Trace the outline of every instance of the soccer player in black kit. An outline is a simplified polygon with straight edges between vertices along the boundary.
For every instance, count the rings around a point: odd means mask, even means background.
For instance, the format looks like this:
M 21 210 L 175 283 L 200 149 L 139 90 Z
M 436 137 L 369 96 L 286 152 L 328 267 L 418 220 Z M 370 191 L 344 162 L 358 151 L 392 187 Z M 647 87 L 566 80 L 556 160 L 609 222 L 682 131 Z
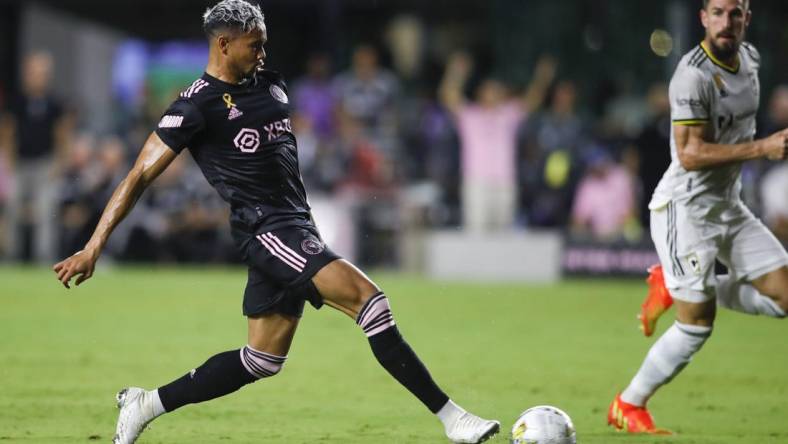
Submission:
M 487 440 L 499 430 L 499 422 L 480 418 L 458 407 L 436 384 L 423 364 L 398 332 L 385 294 L 359 270 L 326 247 L 313 224 L 298 166 L 296 141 L 291 131 L 287 89 L 279 73 L 263 69 L 267 31 L 260 8 L 242 0 L 223 0 L 205 12 L 202 24 L 210 42 L 209 59 L 204 75 L 187 88 L 164 114 L 155 131 L 149 136 L 129 174 L 115 190 L 90 240 L 82 250 L 53 267 L 58 279 L 68 288 L 72 277 L 77 285 L 92 276 L 96 262 L 111 232 L 130 210 L 145 188 L 164 170 L 183 149 L 188 148 L 208 181 L 231 206 L 232 235 L 249 269 L 242 310 L 248 321 L 248 343 L 244 348 L 219 353 L 185 375 L 152 391 L 131 387 L 117 393 L 119 416 L 113 443 L 132 444 L 151 420 L 185 405 L 202 402 L 228 394 L 262 378 L 274 376 L 282 369 L 306 301 L 318 308 L 324 303 L 352 317 L 366 335 L 375 357 L 383 367 L 442 421 L 447 437 L 454 443 L 477 443 Z

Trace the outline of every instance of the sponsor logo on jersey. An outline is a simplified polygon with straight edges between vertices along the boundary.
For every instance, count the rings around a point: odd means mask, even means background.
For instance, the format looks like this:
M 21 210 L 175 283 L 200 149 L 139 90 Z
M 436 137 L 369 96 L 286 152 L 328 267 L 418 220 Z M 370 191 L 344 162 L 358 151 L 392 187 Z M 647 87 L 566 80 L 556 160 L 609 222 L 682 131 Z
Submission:
M 228 120 L 233 120 L 243 115 L 243 112 L 242 112 L 235 107 L 232 107 L 228 115 Z
M 310 255 L 315 255 L 319 254 L 324 251 L 325 245 L 319 240 L 313 236 L 309 236 L 301 242 L 301 249 L 306 253 Z
M 694 108 L 703 108 L 703 104 L 701 100 L 697 99 L 689 98 L 679 98 L 676 102 L 678 106 L 688 106 Z
M 180 127 L 183 121 L 184 116 L 169 115 L 164 115 L 158 124 L 158 128 L 176 128 Z
M 277 85 L 270 85 L 269 91 L 273 98 L 277 99 L 276 100 L 286 104 L 290 102 L 285 92 Z
M 268 124 L 263 127 L 267 134 L 267 140 L 270 141 L 274 140 L 286 133 L 292 133 L 291 123 L 289 118 L 287 118 Z
M 224 93 L 222 98 L 226 105 L 230 110 L 228 116 L 228 120 L 233 120 L 243 115 L 243 112 L 238 109 L 235 103 L 233 103 L 231 95 L 228 93 Z
M 249 128 L 242 128 L 233 140 L 236 147 L 245 153 L 254 153 L 260 145 L 260 135 L 257 130 Z

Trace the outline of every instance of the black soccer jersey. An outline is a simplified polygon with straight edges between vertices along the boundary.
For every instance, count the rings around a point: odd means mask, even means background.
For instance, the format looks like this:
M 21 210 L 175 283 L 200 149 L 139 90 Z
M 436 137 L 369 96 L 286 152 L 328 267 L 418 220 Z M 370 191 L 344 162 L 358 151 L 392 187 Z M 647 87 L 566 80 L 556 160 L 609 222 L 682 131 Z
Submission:
M 263 227 L 308 223 L 310 216 L 303 183 L 299 171 L 296 141 L 291 129 L 290 112 L 286 87 L 281 76 L 273 71 L 261 71 L 251 81 L 238 85 L 227 83 L 206 74 L 196 81 L 175 100 L 161 118 L 156 132 L 163 142 L 178 153 L 187 147 L 208 181 L 231 206 L 231 223 L 233 228 L 249 234 Z

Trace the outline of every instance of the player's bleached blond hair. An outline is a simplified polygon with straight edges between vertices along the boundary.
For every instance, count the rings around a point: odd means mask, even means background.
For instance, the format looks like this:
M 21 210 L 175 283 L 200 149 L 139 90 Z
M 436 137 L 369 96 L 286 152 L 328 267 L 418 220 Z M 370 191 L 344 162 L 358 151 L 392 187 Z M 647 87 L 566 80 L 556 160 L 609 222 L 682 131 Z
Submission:
M 213 6 L 207 9 L 203 16 L 203 29 L 207 36 L 211 37 L 214 36 L 217 30 L 224 29 L 239 31 L 243 33 L 247 33 L 264 27 L 264 16 L 259 6 L 251 3 L 245 0 L 223 0 Z

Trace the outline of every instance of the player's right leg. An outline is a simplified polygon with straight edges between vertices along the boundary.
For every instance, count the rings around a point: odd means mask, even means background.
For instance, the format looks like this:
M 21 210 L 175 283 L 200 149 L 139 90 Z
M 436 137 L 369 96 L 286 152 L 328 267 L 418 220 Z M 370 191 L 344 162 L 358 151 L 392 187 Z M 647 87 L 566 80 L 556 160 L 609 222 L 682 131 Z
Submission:
M 662 434 L 671 432 L 657 428 L 646 406 L 647 401 L 653 396 L 660 387 L 669 382 L 689 364 L 693 355 L 699 351 L 711 334 L 716 310 L 716 302 L 712 297 L 703 302 L 687 302 L 676 299 L 677 320 L 652 346 L 637 373 L 623 392 L 615 398 L 608 412 L 608 423 L 617 429 L 633 433 L 649 433 Z
M 673 299 L 665 285 L 663 268 L 661 264 L 657 264 L 650 267 L 648 270 L 649 275 L 646 281 L 648 285 L 648 292 L 646 298 L 641 306 L 641 310 L 637 317 L 641 323 L 639 327 L 645 336 L 651 336 L 655 329 L 658 320 L 673 304 Z
M 668 283 L 666 283 L 666 273 L 670 279 L 671 283 L 674 287 L 678 281 L 673 276 L 683 274 L 685 271 L 681 265 L 677 250 L 677 216 L 678 212 L 674 203 L 670 202 L 665 207 L 651 210 L 650 225 L 651 235 L 661 263 L 654 265 L 648 269 L 649 276 L 646 280 L 648 287 L 648 293 L 641 306 L 641 310 L 638 316 L 640 323 L 639 327 L 645 336 L 651 336 L 655 329 L 657 321 L 673 304 L 673 299 L 668 289 Z M 686 209 L 682 207 L 682 213 L 686 213 Z
M 377 360 L 394 378 L 414 395 L 433 413 L 442 421 L 448 439 L 456 443 L 479 443 L 485 441 L 498 432 L 500 425 L 498 421 L 486 420 L 466 411 L 453 402 L 435 383 L 426 367 L 399 333 L 386 295 L 358 269 L 348 262 L 340 259 L 329 263 L 316 274 L 312 281 L 325 302 L 329 305 L 343 312 L 353 319 L 366 335 L 373 353 Z
M 298 316 L 273 312 L 259 315 L 249 315 L 248 320 L 248 345 L 242 348 L 224 352 L 213 356 L 200 366 L 168 384 L 150 391 L 135 387 L 127 388 L 118 393 L 117 398 L 120 411 L 113 444 L 129 444 L 134 443 L 147 424 L 162 414 L 171 412 L 185 405 L 203 402 L 232 393 L 244 386 L 260 379 L 277 375 L 282 368 L 299 321 Z

